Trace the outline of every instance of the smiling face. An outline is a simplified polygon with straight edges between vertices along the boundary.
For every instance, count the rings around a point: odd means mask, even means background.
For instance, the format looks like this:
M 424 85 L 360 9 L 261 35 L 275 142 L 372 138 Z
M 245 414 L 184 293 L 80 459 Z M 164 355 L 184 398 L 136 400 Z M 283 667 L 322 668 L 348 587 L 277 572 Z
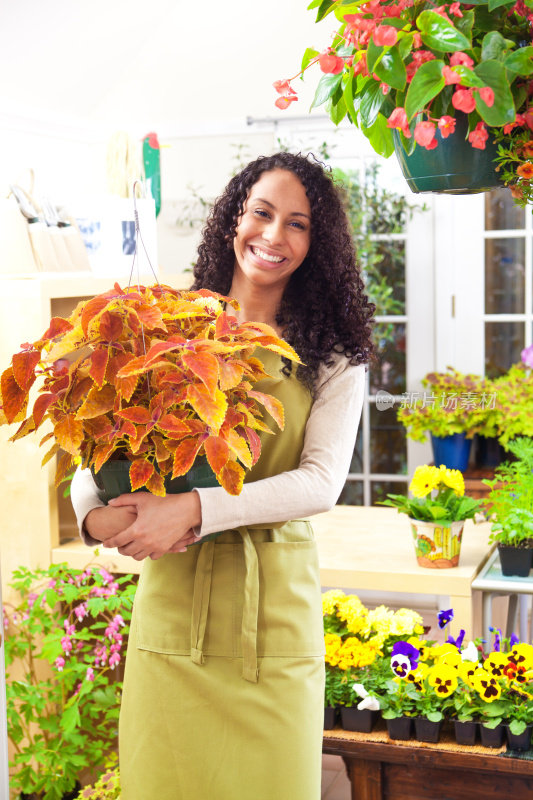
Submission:
M 257 182 L 252 186 L 237 226 L 234 241 L 235 262 L 234 271 L 234 284 L 247 285 L 251 288 L 274 290 L 280 297 L 292 274 L 301 264 L 309 250 L 311 230 L 311 208 L 303 185 L 293 172 L 282 169 L 275 169 L 263 173 Z

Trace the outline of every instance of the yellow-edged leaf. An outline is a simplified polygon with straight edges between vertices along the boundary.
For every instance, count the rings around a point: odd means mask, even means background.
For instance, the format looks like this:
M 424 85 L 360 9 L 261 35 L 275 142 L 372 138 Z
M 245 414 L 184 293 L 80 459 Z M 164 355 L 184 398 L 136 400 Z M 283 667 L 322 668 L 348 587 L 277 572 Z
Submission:
M 219 482 L 230 495 L 239 495 L 242 489 L 245 473 L 244 469 L 239 464 L 234 461 L 229 461 L 216 476 Z
M 50 461 L 53 456 L 60 450 L 59 446 L 56 442 L 51 448 L 43 457 L 43 458 L 41 462 L 41 466 L 43 466 Z
M 78 420 L 74 414 L 67 414 L 54 425 L 54 435 L 59 445 L 68 453 L 75 455 L 79 455 L 79 450 L 84 438 L 83 424 Z
M 210 395 L 206 387 L 202 384 L 195 384 L 187 386 L 187 399 L 200 418 L 211 428 L 213 432 L 218 433 L 223 422 L 227 411 L 227 401 L 224 393 L 216 389 L 213 396 Z
M 142 425 L 148 425 L 152 420 L 150 412 L 145 408 L 138 406 L 132 406 L 116 412 L 115 416 L 129 421 L 135 424 Z
M 107 311 L 106 311 L 101 315 L 99 329 L 100 337 L 106 342 L 111 343 L 117 341 L 122 333 L 124 325 L 121 317 L 117 314 Z
M 8 423 L 16 421 L 19 414 L 26 406 L 28 392 L 21 389 L 14 376 L 12 368 L 8 368 L 2 374 L 0 383 L 0 387 L 3 410 Z
M 35 367 L 39 364 L 40 358 L 40 352 L 33 350 L 31 351 L 23 351 L 14 355 L 12 359 L 12 368 L 14 378 L 18 385 L 23 391 L 28 391 L 35 380 Z
M 252 465 L 252 457 L 246 440 L 239 435 L 234 429 L 229 429 L 227 436 L 227 441 L 230 448 L 239 459 L 244 466 L 249 469 Z
M 249 396 L 255 399 L 264 406 L 278 425 L 282 431 L 284 427 L 284 411 L 282 403 L 278 399 L 271 395 L 254 390 L 250 390 Z
M 146 483 L 146 487 L 150 493 L 155 494 L 153 495 L 164 497 L 166 494 L 164 479 L 155 469 L 153 473 Z
M 109 356 L 109 349 L 106 347 L 100 347 L 92 352 L 90 358 L 89 357 L 90 365 L 89 374 L 100 389 L 104 382 Z
M 182 362 L 203 382 L 210 395 L 214 395 L 218 385 L 219 369 L 219 365 L 215 356 L 208 352 L 200 353 L 184 352 L 181 357 Z
M 74 460 L 69 453 L 63 453 L 58 460 L 56 470 L 54 483 L 56 488 L 58 487 L 65 476 L 69 473 L 72 468 L 74 464 Z
M 198 452 L 203 444 L 197 438 L 190 438 L 180 442 L 174 453 L 174 458 L 172 476 L 173 478 L 181 476 L 187 473 L 191 468 Z
M 96 472 L 98 472 L 103 464 L 106 462 L 114 450 L 114 446 L 111 442 L 107 444 L 102 444 L 96 446 L 92 455 L 91 464 Z
M 232 389 L 240 383 L 243 375 L 243 367 L 239 364 L 238 364 L 220 359 L 219 363 L 220 385 L 220 390 L 225 391 Z
M 154 465 L 150 462 L 143 458 L 139 458 L 134 460 L 131 464 L 129 472 L 130 482 L 132 491 L 136 491 L 146 485 L 148 481 L 154 473 Z
M 88 419 L 99 416 L 113 409 L 116 394 L 113 386 L 106 384 L 102 389 L 94 388 L 89 391 L 87 398 L 78 411 L 76 415 L 77 420 L 81 420 Z
M 252 456 L 252 463 L 256 464 L 261 452 L 261 442 L 260 438 L 256 432 L 250 427 L 246 426 L 245 429 L 245 433 Z
M 229 447 L 227 442 L 221 436 L 211 436 L 205 440 L 204 445 L 206 456 L 209 464 L 214 473 L 217 474 L 224 467 L 228 460 L 229 456 Z

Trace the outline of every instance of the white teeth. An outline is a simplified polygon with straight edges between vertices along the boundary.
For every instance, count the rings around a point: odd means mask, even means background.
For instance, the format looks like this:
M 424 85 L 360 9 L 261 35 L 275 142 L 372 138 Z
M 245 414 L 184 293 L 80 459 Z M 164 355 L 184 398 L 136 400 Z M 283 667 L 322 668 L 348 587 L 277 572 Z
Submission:
M 270 262 L 279 263 L 285 259 L 282 257 L 269 255 L 257 247 L 252 247 L 252 252 L 256 255 L 265 260 Z

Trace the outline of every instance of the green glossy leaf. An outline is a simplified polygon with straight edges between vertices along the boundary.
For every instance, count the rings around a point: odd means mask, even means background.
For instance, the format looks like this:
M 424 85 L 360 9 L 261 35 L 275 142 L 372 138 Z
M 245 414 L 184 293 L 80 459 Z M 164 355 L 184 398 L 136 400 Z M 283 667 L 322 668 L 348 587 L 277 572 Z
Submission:
M 344 22 L 344 15 L 352 13 L 356 13 L 359 11 L 359 7 L 360 3 L 354 2 L 352 0 L 348 0 L 345 2 L 336 2 L 334 10 L 334 15 L 341 23 Z
M 475 87 L 482 88 L 485 84 L 473 70 L 463 65 L 458 65 L 460 66 L 454 67 L 454 71 L 460 76 L 461 80 L 461 86 L 468 87 Z
M 416 113 L 423 109 L 429 101 L 433 99 L 444 87 L 445 83 L 442 73 L 444 62 L 439 60 L 433 60 L 423 64 L 417 71 L 414 76 L 407 92 L 405 106 L 408 120 L 412 119 Z
M 375 152 L 387 159 L 394 151 L 394 144 L 391 129 L 387 127 L 387 119 L 380 113 L 371 127 L 366 127 L 362 126 L 362 131 L 368 139 Z
M 486 34 L 482 41 L 481 58 L 482 61 L 493 60 L 498 60 L 503 61 L 507 48 L 506 40 L 504 38 L 498 31 L 493 31 Z
M 357 110 L 354 101 L 354 76 L 352 72 L 349 76 L 343 91 L 343 98 L 346 106 L 348 117 L 357 125 Z
M 301 71 L 305 70 L 311 60 L 319 54 L 318 51 L 311 48 L 307 48 L 304 53 L 301 64 Z
M 412 48 L 413 44 L 414 37 L 414 33 L 410 33 L 400 38 L 397 44 L 398 49 L 401 57 L 405 60 Z
M 360 112 L 361 125 L 369 129 L 374 123 L 385 100 L 385 97 L 378 82 L 372 80 L 365 88 L 364 92 L 361 97 Z
M 327 102 L 326 107 L 327 112 L 335 125 L 338 126 L 347 113 L 347 109 L 346 104 L 342 95 L 339 100 L 334 104 L 331 99 Z
M 458 18 L 454 18 L 454 23 L 456 28 L 460 31 L 466 36 L 469 37 L 471 33 L 475 19 L 475 14 L 473 10 L 463 10 L 463 17 Z
M 318 84 L 311 108 L 320 106 L 324 103 L 331 97 L 332 97 L 342 80 L 342 73 L 336 74 L 338 75 L 326 74 L 322 75 Z
M 489 12 L 491 12 L 498 8 L 505 6 L 513 6 L 516 0 L 488 0 L 488 8 Z
M 322 0 L 318 6 L 309 6 L 308 8 L 314 7 L 318 8 L 317 12 L 317 16 L 315 22 L 319 22 L 332 11 L 336 4 L 336 0 Z
M 371 37 L 368 43 L 366 58 L 367 62 L 367 68 L 369 73 L 371 74 L 374 72 L 375 66 L 383 55 L 385 48 L 381 46 L 377 46 Z
M 426 46 L 434 50 L 445 52 L 454 52 L 468 49 L 472 46 L 469 38 L 468 38 L 443 17 L 439 14 L 433 11 L 425 10 L 417 17 L 417 25 L 420 31 L 422 40 Z
M 405 65 L 396 45 L 384 51 L 381 59 L 376 65 L 374 71 L 383 82 L 396 89 L 401 91 L 405 88 L 407 77 Z
M 528 76 L 533 73 L 533 46 L 527 46 L 511 53 L 505 58 L 504 65 L 507 69 L 521 76 Z
M 488 86 L 494 90 L 494 105 L 489 108 L 479 96 L 479 92 L 475 92 L 476 102 L 476 108 L 482 119 L 490 126 L 500 126 L 514 121 L 515 115 L 515 109 L 513 97 L 507 77 L 504 65 L 498 61 L 485 61 L 475 67 L 474 71 L 484 82 Z

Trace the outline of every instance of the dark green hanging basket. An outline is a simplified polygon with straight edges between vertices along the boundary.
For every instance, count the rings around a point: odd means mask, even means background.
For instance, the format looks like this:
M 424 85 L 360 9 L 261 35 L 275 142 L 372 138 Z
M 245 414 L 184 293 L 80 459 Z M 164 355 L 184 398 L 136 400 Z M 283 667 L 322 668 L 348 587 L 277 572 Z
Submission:
M 398 130 L 393 131 L 395 151 L 403 174 L 411 190 L 415 193 L 473 194 L 499 188 L 504 185 L 495 169 L 494 159 L 497 154 L 497 147 L 490 133 L 484 150 L 473 148 L 467 138 L 468 122 L 466 114 L 457 113 L 455 133 L 443 139 L 438 129 L 436 135 L 438 146 L 431 151 L 417 144 L 412 154 L 408 155 L 404 148 Z

